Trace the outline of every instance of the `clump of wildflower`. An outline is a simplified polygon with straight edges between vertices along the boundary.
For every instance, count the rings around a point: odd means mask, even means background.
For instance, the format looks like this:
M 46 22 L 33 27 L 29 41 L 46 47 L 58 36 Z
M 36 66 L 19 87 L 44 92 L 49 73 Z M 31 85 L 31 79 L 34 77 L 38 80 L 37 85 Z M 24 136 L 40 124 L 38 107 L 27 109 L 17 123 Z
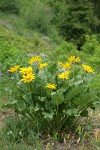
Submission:
M 47 83 L 46 88 L 52 89 L 56 89 L 57 85 L 55 84 Z
M 40 65 L 41 61 L 41 57 L 39 56 L 34 56 L 30 59 L 29 64 L 33 64 L 34 62 L 38 62 Z
M 19 80 L 21 81 L 25 82 L 23 83 L 30 82 L 34 79 L 35 79 L 35 75 L 31 73 L 30 73 L 26 75 L 23 75 L 23 79 Z
M 72 56 L 68 57 L 68 59 L 70 62 L 71 63 L 75 63 L 76 61 L 76 63 L 80 62 L 80 57 L 79 57 Z
M 40 63 L 39 66 L 40 70 L 41 69 L 48 66 L 48 64 L 46 63 Z
M 65 73 L 58 74 L 58 78 L 64 79 L 68 79 L 68 77 L 70 73 L 70 71 L 66 71 Z
M 90 71 L 90 73 L 94 72 L 94 68 L 93 70 L 92 67 L 84 64 L 82 64 L 82 68 L 83 67 L 85 71 L 89 73 Z
M 19 72 L 25 75 L 30 74 L 28 73 L 32 73 L 32 67 L 24 67 L 19 69 L 21 70 Z
M 16 72 L 19 68 L 21 66 L 17 65 L 13 67 L 8 70 L 10 73 Z

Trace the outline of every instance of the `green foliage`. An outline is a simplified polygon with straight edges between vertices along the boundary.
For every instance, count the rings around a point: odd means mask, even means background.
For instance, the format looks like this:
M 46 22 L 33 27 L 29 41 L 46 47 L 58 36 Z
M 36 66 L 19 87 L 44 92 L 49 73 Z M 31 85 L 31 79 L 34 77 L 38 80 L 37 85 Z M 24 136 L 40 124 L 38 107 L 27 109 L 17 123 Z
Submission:
M 32 129 L 28 120 L 19 115 L 19 116 L 15 114 L 15 116 L 13 113 L 13 115 L 6 117 L 6 119 L 4 121 L 5 125 L 6 124 L 2 129 L 2 131 L 0 131 L 1 135 L 0 133 L 0 150 L 2 149 L 3 150 L 15 150 L 13 149 L 20 150 L 32 150 L 36 148 L 38 149 L 36 150 L 42 150 L 43 148 L 43 146 L 40 140 L 39 139 L 39 135 L 35 133 Z M 30 144 L 30 148 L 29 146 Z
M 69 0 L 60 1 L 56 1 L 56 2 L 53 0 L 51 3 L 51 1 L 49 2 L 54 11 L 55 16 L 54 17 L 53 21 L 56 25 L 61 34 L 64 36 L 67 41 L 69 41 L 74 42 L 77 46 L 78 44 L 78 48 L 83 45 L 85 39 L 85 35 L 95 33 L 99 24 L 99 20 L 97 18 L 94 14 L 94 12 L 93 3 L 91 1 L 87 0 L 81 1 L 83 0 L 76 0 L 78 1 L 73 0 L 69 1 Z
M 19 13 L 18 1 L 16 0 L 0 0 L 0 10 L 5 12 L 14 13 Z
M 67 42 L 63 41 L 64 42 L 61 42 L 59 46 L 53 50 L 51 54 L 49 54 L 53 61 L 54 59 L 55 61 L 55 57 L 57 61 L 58 59 L 58 61 L 61 60 L 66 60 L 66 57 L 70 56 L 68 55 L 73 55 L 73 54 L 77 55 L 78 51 L 77 52 L 77 48 L 73 43 L 69 42 L 65 41 Z
M 21 141 L 19 140 L 23 139 L 23 135 L 25 137 L 27 134 L 26 129 L 29 125 L 28 121 L 24 119 L 23 121 L 23 118 L 20 116 L 19 118 L 16 114 L 15 116 L 13 115 L 11 116 L 6 118 L 5 121 L 6 127 L 4 127 L 2 131 L 3 131 L 4 136 L 3 139 L 4 137 L 7 141 L 12 142 Z
M 87 54 L 93 54 L 91 55 L 95 54 L 93 55 L 99 55 L 100 51 L 100 44 L 97 39 L 97 36 L 96 35 L 92 35 L 92 36 L 87 35 L 86 38 L 86 40 L 84 44 L 81 48 L 81 50 Z
M 1 40 L 0 43 L 0 57 L 1 67 L 2 73 L 5 73 L 7 70 L 11 65 L 12 63 L 12 66 L 18 64 L 22 65 L 21 64 L 23 63 L 24 65 L 25 63 L 27 59 L 28 58 L 24 56 L 24 53 L 19 50 L 15 49 L 17 48 L 15 47 L 12 45 L 11 45 L 7 42 L 5 42 Z
M 0 41 L 0 62 L 3 63 L 8 59 L 11 59 L 9 58 L 13 57 L 14 54 L 19 52 L 15 49 L 14 45 L 13 48 L 11 45 L 6 42 Z
M 51 11 L 47 4 L 43 1 L 41 2 L 40 0 L 34 1 L 34 0 L 32 1 L 26 1 L 26 4 L 28 5 L 23 5 L 21 9 L 21 14 L 25 19 L 25 21 L 28 27 L 43 33 L 48 33 L 48 32 L 50 29 L 50 24 L 51 18 L 52 16 Z
M 20 119 L 17 118 L 15 119 L 8 118 L 9 122 L 6 127 L 1 135 L 0 141 L 0 149 L 8 150 L 8 149 L 12 150 L 16 149 L 21 150 L 34 149 L 36 148 L 40 150 L 42 149 L 37 136 L 35 132 L 51 133 L 57 141 L 59 134 L 60 129 L 61 133 L 68 128 L 67 132 L 70 128 L 72 129 L 76 123 L 76 120 L 81 117 L 85 117 L 89 114 L 85 107 L 84 110 L 79 110 L 86 104 L 87 108 L 91 103 L 93 109 L 92 101 L 95 106 L 98 102 L 93 100 L 96 94 L 95 100 L 100 100 L 100 87 L 99 60 L 99 35 L 97 39 L 94 35 L 88 38 L 82 48 L 82 52 L 76 51 L 77 47 L 71 43 L 67 42 L 63 42 L 59 45 L 56 45 L 60 39 L 55 37 L 58 36 L 56 30 L 49 30 L 54 34 L 49 38 L 37 33 L 21 25 L 21 18 L 17 17 L 14 15 L 9 15 L 5 16 L 0 14 L 1 19 L 0 22 L 2 26 L 0 24 L 0 66 L 3 71 L 4 69 L 3 75 L 0 79 L 0 107 L 7 102 L 7 107 L 15 109 L 15 112 L 22 115 Z M 85 85 L 85 80 L 82 82 L 84 76 L 77 78 L 75 77 L 73 81 L 74 75 L 82 73 L 81 67 L 79 65 L 75 65 L 74 72 L 73 70 L 69 77 L 68 82 L 62 82 L 58 80 L 57 75 L 64 70 L 56 64 L 53 61 L 60 60 L 66 61 L 66 59 L 69 55 L 73 55 L 77 56 L 78 55 L 82 57 L 82 61 L 84 64 L 84 60 L 97 69 L 98 73 L 89 84 L 89 88 L 86 88 L 89 81 Z M 38 52 L 42 52 L 43 57 L 48 53 L 52 60 L 51 61 L 44 57 L 43 62 L 47 61 L 49 64 L 48 69 L 43 71 L 40 71 L 34 67 L 34 71 L 36 70 L 36 73 L 37 77 L 34 86 L 34 80 L 31 85 L 26 83 L 22 83 L 18 82 L 21 78 L 21 74 L 14 74 L 8 73 L 8 69 L 13 66 L 19 64 L 23 67 L 30 66 L 27 62 L 28 56 L 35 54 L 36 56 Z M 58 88 L 57 90 L 50 91 L 45 88 L 47 82 L 56 83 Z M 19 136 L 19 131 L 23 131 L 23 138 Z M 15 136 L 7 135 L 12 130 Z M 29 132 L 28 128 L 32 129 L 31 135 Z M 81 137 L 83 133 L 84 132 L 79 129 L 82 134 L 79 133 Z M 55 42 L 52 46 L 51 40 Z M 87 78 L 91 80 L 90 76 L 85 78 Z M 4 110 L 4 108 L 0 109 L 0 111 Z M 35 113 L 36 117 L 32 115 Z M 43 93 L 42 97 L 40 93 Z M 85 92 L 85 87 L 87 90 Z M 54 46 L 56 47 L 54 50 Z M 1 142 L 2 137 L 2 144 Z M 54 38 L 51 37 L 54 36 Z M 43 50 L 40 49 L 43 48 Z M 31 145 L 31 147 L 28 146 Z
M 79 49 L 81 45 L 82 46 L 85 40 L 85 35 L 88 34 L 98 33 L 98 31 L 100 23 L 96 15 L 94 10 L 95 6 L 94 0 L 93 2 L 88 0 L 83 1 L 79 0 L 75 1 L 75 0 L 68 1 L 70 0 L 64 1 L 66 0 L 61 1 L 57 1 L 55 2 L 54 0 L 50 1 L 48 0 L 48 2 L 52 9 L 52 11 L 54 14 L 52 20 L 52 24 L 55 24 L 59 32 L 64 36 L 67 41 L 70 41 L 78 45 L 78 47 Z M 99 9 L 99 2 L 96 2 L 98 7 Z
M 97 68 L 99 72 L 100 65 L 100 61 L 99 57 L 100 53 L 100 44 L 98 40 L 97 41 L 97 36 L 96 35 L 92 35 L 92 36 L 87 35 L 86 38 L 86 40 L 84 44 L 81 48 L 82 52 L 86 53 L 87 54 L 86 59 L 86 61 L 90 64 L 91 64 L 96 68 Z
M 91 86 L 91 90 L 92 88 L 96 94 L 98 98 L 99 101 L 100 99 L 100 73 L 98 72 L 97 76 L 92 80 L 91 84 L 90 88 Z
M 100 8 L 99 10 L 100 6 L 100 1 L 98 0 L 96 0 L 94 4 L 95 8 L 94 6 L 96 14 L 99 19 L 100 19 Z M 93 2 L 94 2 L 94 1 L 93 0 Z M 100 30 L 99 29 L 99 31 L 100 31 Z
M 69 1 L 70 0 L 63 0 L 59 1 L 51 0 L 41 0 L 43 1 L 37 0 L 38 1 L 32 0 L 31 1 L 27 0 L 22 1 L 20 0 L 1 0 L 0 7 L 0 9 L 6 12 L 7 11 L 13 13 L 19 13 L 19 16 L 24 20 L 26 25 L 28 28 L 46 35 L 50 35 L 50 37 L 54 37 L 55 42 L 58 38 L 59 41 L 58 34 L 58 33 L 63 36 L 66 40 L 72 42 L 76 45 L 78 45 L 78 50 L 84 43 L 86 34 L 90 35 L 95 33 L 99 33 L 99 28 L 100 24 L 99 17 L 99 2 L 94 3 L 94 1 L 84 0 L 85 1 L 77 0 L 78 1 L 73 0 Z M 98 8 L 95 12 L 94 8 Z
M 68 128 L 70 129 L 72 126 L 76 124 L 78 119 L 84 117 L 82 116 L 88 117 L 87 109 L 90 107 L 94 106 L 94 102 L 98 101 L 97 100 L 94 94 L 91 90 L 89 86 L 95 74 L 91 73 L 86 73 L 82 68 L 80 64 L 74 63 L 71 62 L 70 74 L 67 79 L 60 79 L 58 78 L 59 74 L 66 72 L 66 69 L 63 68 L 55 63 L 54 63 L 49 60 L 48 61 L 48 66 L 41 69 L 39 67 L 39 59 L 38 61 L 37 59 L 38 63 L 34 62 L 31 66 L 33 69 L 35 75 L 35 79 L 31 80 L 32 73 L 28 75 L 31 77 L 26 80 L 25 78 L 25 83 L 21 80 L 21 76 L 18 72 L 18 71 L 13 73 L 9 79 L 10 80 L 11 79 L 16 80 L 17 83 L 14 89 L 10 89 L 12 94 L 12 98 L 11 102 L 6 104 L 5 106 L 9 108 L 13 108 L 16 113 L 22 115 L 26 118 L 31 122 L 32 126 L 37 133 L 40 131 L 42 132 L 46 132 L 48 134 L 53 134 L 65 129 Z M 57 88 L 55 88 L 47 87 L 48 83 L 55 84 L 57 84 Z M 45 63 L 45 59 L 44 58 L 41 63 Z M 23 79 L 27 76 L 25 75 L 24 74 Z
M 25 53 L 30 52 L 40 52 L 40 48 L 47 49 L 47 48 L 50 49 L 51 47 L 49 42 L 51 41 L 47 39 L 41 35 L 35 32 L 34 34 L 34 32 L 27 36 L 25 35 L 20 35 L 15 33 L 17 32 L 11 31 L 7 29 L 3 26 L 0 26 L 0 41 L 3 42 L 8 42 L 8 44 L 13 46 L 17 49 L 20 50 Z M 25 34 L 28 34 L 28 30 L 27 33 Z

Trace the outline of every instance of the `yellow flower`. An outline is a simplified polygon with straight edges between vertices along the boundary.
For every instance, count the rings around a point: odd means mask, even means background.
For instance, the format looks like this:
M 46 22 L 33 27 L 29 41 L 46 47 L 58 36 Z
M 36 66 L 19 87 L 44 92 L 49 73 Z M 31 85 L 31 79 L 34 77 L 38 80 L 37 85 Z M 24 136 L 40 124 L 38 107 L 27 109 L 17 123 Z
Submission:
M 58 75 L 58 78 L 64 79 L 68 79 L 68 77 L 70 73 L 70 71 L 66 71 L 65 73 L 62 73 Z
M 92 67 L 87 65 L 83 64 L 82 65 L 82 66 L 86 72 L 91 72 L 91 73 L 95 71 L 95 70 L 91 68 Z
M 20 71 L 19 72 L 25 75 L 31 73 L 32 73 L 32 67 L 27 67 L 29 68 L 23 67 L 25 68 L 20 68 Z
M 71 62 L 69 63 L 73 63 L 75 60 L 75 56 L 72 56 L 68 57 L 68 60 Z
M 8 70 L 10 73 L 16 72 L 19 68 L 21 66 L 17 65 L 13 67 Z
M 52 89 L 56 89 L 56 87 L 57 85 L 49 83 L 47 83 L 46 88 Z
M 30 73 L 26 75 L 23 75 L 23 79 L 19 80 L 21 81 L 25 82 L 23 83 L 30 82 L 34 79 L 35 79 L 35 75 L 31 73 Z
M 80 57 L 76 57 L 75 60 L 75 62 L 80 62 L 80 60 L 81 62 Z
M 71 62 L 69 63 L 80 62 L 80 57 L 70 56 L 69 58 L 68 56 L 68 60 Z
M 71 67 L 71 63 L 65 63 L 63 64 L 62 62 L 58 62 L 58 65 L 62 66 L 64 69 L 69 69 Z
M 49 65 L 46 63 L 40 63 L 39 66 L 40 70 L 41 69 L 45 67 Z
M 59 63 L 57 64 L 62 66 L 63 63 L 61 62 L 57 62 Z
M 66 64 L 62 64 L 62 66 L 64 69 L 68 69 L 71 68 L 71 63 L 64 63 Z
M 29 64 L 33 64 L 35 62 L 41 63 L 41 57 L 39 56 L 34 56 L 30 59 Z

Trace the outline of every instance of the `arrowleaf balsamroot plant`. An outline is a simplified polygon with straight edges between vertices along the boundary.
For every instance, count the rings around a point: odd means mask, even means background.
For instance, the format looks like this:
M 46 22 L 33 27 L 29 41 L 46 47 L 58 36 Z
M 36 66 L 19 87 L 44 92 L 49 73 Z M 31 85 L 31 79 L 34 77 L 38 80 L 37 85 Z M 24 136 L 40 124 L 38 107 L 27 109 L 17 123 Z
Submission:
M 26 117 L 30 120 L 35 131 L 40 132 L 38 131 L 44 132 L 48 134 L 59 133 L 57 132 L 63 131 L 67 129 L 70 129 L 77 124 L 78 120 L 83 117 L 88 117 L 88 108 L 93 108 L 94 106 L 94 102 L 96 101 L 95 94 L 90 90 L 89 85 L 95 75 L 95 74 L 94 70 L 90 66 L 82 64 L 80 58 L 78 57 L 73 56 L 66 58 L 66 62 L 61 62 L 55 63 L 49 60 L 46 62 L 39 56 L 35 56 L 31 58 L 27 64 L 28 67 L 21 67 L 16 69 L 15 70 L 16 66 L 8 70 L 11 74 L 10 78 L 13 83 L 12 76 L 16 81 L 16 85 L 15 89 L 12 90 L 12 100 L 11 102 L 6 104 L 6 106 L 13 108 L 14 110 L 17 114 L 21 114 Z

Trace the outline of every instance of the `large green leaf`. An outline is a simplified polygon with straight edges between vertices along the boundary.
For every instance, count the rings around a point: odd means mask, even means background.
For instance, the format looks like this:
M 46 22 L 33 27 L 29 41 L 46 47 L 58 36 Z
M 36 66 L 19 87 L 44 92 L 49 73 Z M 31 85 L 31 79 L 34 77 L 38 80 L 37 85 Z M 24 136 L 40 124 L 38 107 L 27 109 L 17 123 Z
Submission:
M 46 100 L 46 97 L 40 97 L 39 95 L 38 100 L 40 100 L 42 102 Z
M 40 70 L 38 73 L 38 77 L 41 81 L 42 82 L 45 84 L 47 83 L 47 76 L 43 70 Z
M 70 116 L 80 116 L 79 112 L 78 114 L 78 109 L 76 108 L 71 108 L 67 110 L 66 113 L 67 114 Z
M 90 93 L 86 93 L 82 94 L 78 97 L 73 100 L 73 103 L 77 105 L 78 106 L 82 107 L 87 106 L 87 104 L 91 102 L 93 99 L 92 94 Z
M 13 102 L 9 102 L 3 105 L 2 107 L 5 108 L 5 107 L 8 108 L 15 108 L 18 103 L 18 101 L 16 100 L 11 101 Z
M 95 75 L 96 74 L 87 73 L 85 79 L 86 82 L 89 83 L 90 83 Z
M 57 90 L 58 94 L 60 91 L 60 93 L 64 93 L 66 90 L 66 88 L 61 88 Z
M 57 106 L 63 103 L 64 101 L 64 97 L 62 92 L 57 92 L 59 91 L 55 92 L 52 92 L 51 95 L 52 100 L 54 101 Z
M 48 70 L 51 74 L 55 74 L 57 65 L 54 63 L 52 63 L 49 67 L 48 65 Z
M 83 93 L 84 89 L 84 87 L 80 86 L 76 86 L 72 88 L 71 87 L 70 91 L 68 91 L 65 95 L 65 103 L 67 103 L 71 101 L 73 99 L 78 95 L 81 93 Z
M 83 83 L 83 79 L 82 76 L 79 75 L 69 80 L 69 86 L 77 85 L 75 86 L 77 86 Z

